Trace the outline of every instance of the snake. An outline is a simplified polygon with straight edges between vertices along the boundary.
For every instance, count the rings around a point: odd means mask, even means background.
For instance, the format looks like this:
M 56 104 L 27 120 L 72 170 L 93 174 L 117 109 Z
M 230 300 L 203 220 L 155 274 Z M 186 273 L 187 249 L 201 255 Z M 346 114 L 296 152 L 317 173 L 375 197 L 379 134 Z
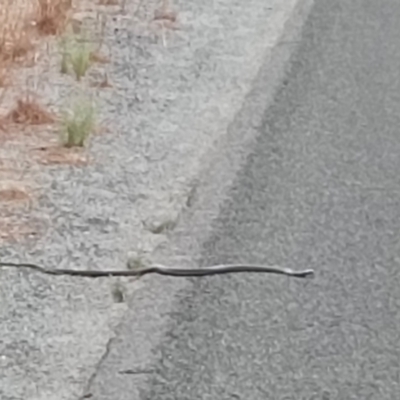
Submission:
M 277 266 L 269 266 L 253 264 L 225 264 L 196 268 L 192 268 L 170 267 L 159 264 L 153 264 L 147 267 L 142 267 L 132 270 L 87 270 L 47 268 L 36 264 L 24 263 L 0 262 L 0 267 L 9 267 L 31 269 L 44 274 L 51 275 L 77 276 L 90 278 L 111 277 L 117 277 L 141 276 L 149 274 L 155 274 L 178 277 L 199 277 L 211 275 L 216 275 L 234 273 L 267 273 L 284 275 L 292 277 L 303 278 L 314 276 L 314 270 L 308 269 L 297 271 L 288 268 L 284 268 Z

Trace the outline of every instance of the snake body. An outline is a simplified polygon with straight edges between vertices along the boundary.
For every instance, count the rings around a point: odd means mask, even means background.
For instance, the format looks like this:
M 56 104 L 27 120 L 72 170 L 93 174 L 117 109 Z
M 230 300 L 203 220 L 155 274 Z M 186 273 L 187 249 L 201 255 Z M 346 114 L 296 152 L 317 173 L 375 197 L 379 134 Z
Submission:
M 228 264 L 197 268 L 181 268 L 169 267 L 158 264 L 132 270 L 91 270 L 61 269 L 47 268 L 35 264 L 25 263 L 12 263 L 0 262 L 0 267 L 28 268 L 45 274 L 52 275 L 76 276 L 92 278 L 120 276 L 126 277 L 131 276 L 141 276 L 149 274 L 155 274 L 178 277 L 197 277 L 222 274 L 235 273 L 267 273 L 278 274 L 301 278 L 309 277 L 314 275 L 314 271 L 310 269 L 299 271 L 295 271 L 291 269 L 274 266 L 268 266 L 248 264 Z

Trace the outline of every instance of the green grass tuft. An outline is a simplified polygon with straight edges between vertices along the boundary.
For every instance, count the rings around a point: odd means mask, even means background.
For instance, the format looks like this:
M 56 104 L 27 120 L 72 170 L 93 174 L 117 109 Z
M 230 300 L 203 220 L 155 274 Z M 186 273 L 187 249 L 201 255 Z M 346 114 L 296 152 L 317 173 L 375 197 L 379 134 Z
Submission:
M 64 146 L 71 147 L 79 146 L 80 147 L 84 146 L 89 136 L 95 128 L 96 122 L 96 115 L 94 106 L 92 102 L 85 100 L 78 100 L 71 109 L 63 113 L 62 124 L 62 138 Z
M 91 55 L 93 51 L 93 46 L 89 42 L 84 34 L 75 35 L 73 34 L 69 34 L 60 39 L 61 65 L 61 73 L 69 73 L 70 71 L 74 73 L 77 81 L 80 81 L 86 74 L 91 65 Z

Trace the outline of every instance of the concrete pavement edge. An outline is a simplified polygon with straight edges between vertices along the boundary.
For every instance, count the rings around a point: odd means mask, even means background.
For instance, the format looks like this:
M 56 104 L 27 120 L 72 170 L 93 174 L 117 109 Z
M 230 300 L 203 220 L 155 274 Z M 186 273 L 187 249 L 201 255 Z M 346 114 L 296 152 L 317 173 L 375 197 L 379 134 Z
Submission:
M 179 224 L 171 235 L 167 245 L 157 250 L 153 255 L 153 261 L 169 265 L 195 265 L 201 257 L 202 244 L 212 231 L 212 222 L 218 215 L 219 210 L 237 173 L 243 165 L 257 137 L 265 113 L 283 79 L 292 54 L 296 50 L 303 25 L 307 18 L 315 0 L 298 0 L 294 8 L 290 11 L 283 29 L 273 47 L 267 50 L 262 64 L 243 103 L 241 110 L 227 128 L 226 133 L 218 140 L 199 164 L 204 167 L 197 171 L 195 200 L 193 205 L 185 210 Z M 129 309 L 115 337 L 109 342 L 106 352 L 81 397 L 88 396 L 93 400 L 127 400 L 140 399 L 154 364 L 159 356 L 156 349 L 168 327 L 168 316 L 179 300 L 179 293 L 190 285 L 186 279 L 176 279 L 154 276 L 149 276 L 137 282 L 137 288 L 129 300 Z

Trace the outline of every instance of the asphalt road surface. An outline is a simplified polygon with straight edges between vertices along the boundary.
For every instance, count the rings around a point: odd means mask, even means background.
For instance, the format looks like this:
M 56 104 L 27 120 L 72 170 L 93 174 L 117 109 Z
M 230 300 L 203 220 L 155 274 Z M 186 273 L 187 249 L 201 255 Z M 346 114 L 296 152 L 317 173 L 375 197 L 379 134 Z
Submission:
M 163 357 L 142 398 L 169 400 L 215 399 L 356 400 L 400 399 L 400 45 L 400 2 L 396 0 L 318 0 L 305 27 L 301 43 L 273 106 L 267 110 L 257 145 L 236 182 L 204 250 L 204 264 L 243 261 L 277 264 L 296 269 L 311 268 L 316 269 L 316 279 L 307 281 L 270 275 L 235 275 L 196 279 L 175 313 L 168 334 L 159 350 Z

